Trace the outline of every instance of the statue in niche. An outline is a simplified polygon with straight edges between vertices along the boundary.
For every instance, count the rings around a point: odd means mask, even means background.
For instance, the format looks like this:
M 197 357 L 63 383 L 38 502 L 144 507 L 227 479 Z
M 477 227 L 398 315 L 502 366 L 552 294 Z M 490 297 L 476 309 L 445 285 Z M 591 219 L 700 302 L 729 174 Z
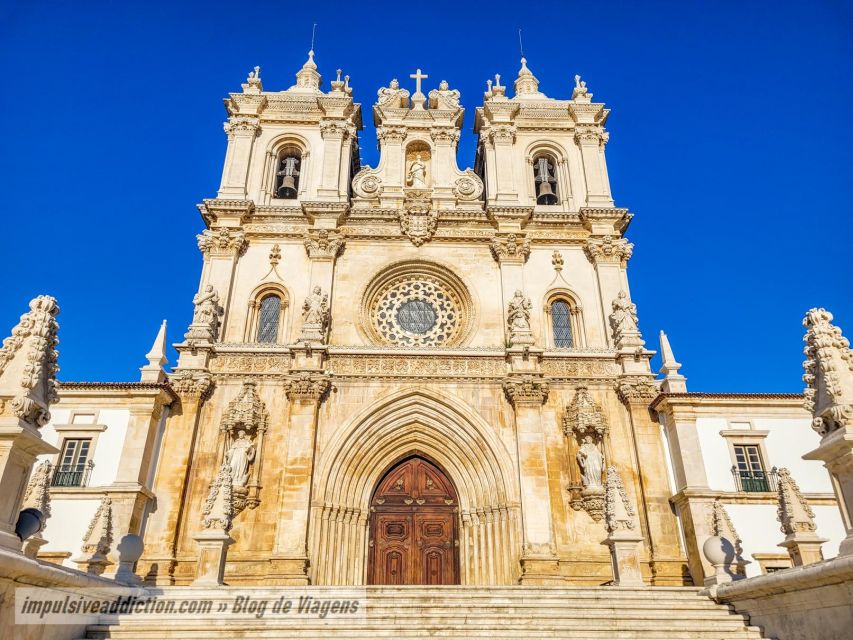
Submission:
M 593 441 L 592 436 L 588 435 L 583 438 L 583 442 L 578 451 L 577 456 L 577 461 L 582 473 L 581 478 L 584 490 L 595 488 L 602 488 L 603 457 L 598 447 Z
M 621 291 L 612 303 L 612 312 L 609 318 L 617 348 L 640 346 L 644 344 L 639 331 L 636 305 L 631 302 L 625 291 Z
M 248 480 L 249 472 L 249 465 L 254 461 L 255 455 L 255 450 L 253 441 L 247 434 L 245 430 L 239 430 L 237 436 L 232 443 L 227 455 L 227 461 L 231 469 L 232 485 L 236 487 L 245 487 Z
M 419 152 L 411 165 L 407 177 L 407 184 L 415 189 L 423 189 L 427 188 L 426 179 L 426 166 L 422 160 L 422 156 Z

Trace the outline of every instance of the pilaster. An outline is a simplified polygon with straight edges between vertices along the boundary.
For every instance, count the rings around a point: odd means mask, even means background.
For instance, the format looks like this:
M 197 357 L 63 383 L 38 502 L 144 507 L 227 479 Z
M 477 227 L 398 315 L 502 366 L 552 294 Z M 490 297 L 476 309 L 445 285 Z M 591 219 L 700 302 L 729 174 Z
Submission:
M 158 585 L 170 585 L 174 583 L 172 574 L 175 562 L 175 549 L 182 518 L 186 507 L 184 503 L 190 466 L 189 462 L 194 452 L 201 408 L 212 391 L 211 375 L 205 370 L 178 369 L 170 378 L 170 384 L 178 396 L 180 403 L 176 410 L 169 416 L 163 437 L 161 449 L 169 454 L 162 456 L 155 481 L 154 492 L 157 498 L 157 509 L 153 511 L 147 523 L 145 553 L 139 564 L 139 573 L 146 576 L 146 581 Z
M 514 408 L 519 465 L 521 496 L 523 538 L 521 560 L 522 574 L 520 580 L 522 584 L 540 585 L 547 584 L 562 584 L 553 529 L 545 432 L 540 409 L 549 395 L 549 384 L 541 375 L 516 373 L 504 379 L 503 388 L 507 398 Z
M 652 574 L 656 574 L 655 563 L 683 559 L 677 523 L 669 502 L 671 492 L 667 474 L 662 472 L 666 467 L 666 459 L 658 423 L 652 419 L 649 407 L 651 403 L 659 394 L 659 390 L 652 376 L 623 376 L 618 383 L 618 394 L 628 413 L 633 444 L 634 462 L 638 473 L 640 494 L 638 499 L 639 515 L 644 522 L 648 540 Z
M 242 115 L 234 114 L 224 125 L 224 129 L 228 137 L 228 144 L 220 189 L 217 197 L 224 199 L 242 199 L 247 197 L 247 184 L 255 139 L 260 135 L 261 129 L 259 116 L 253 115 Z
M 280 498 L 278 528 L 276 534 L 273 556 L 281 573 L 273 578 L 285 584 L 302 585 L 310 584 L 308 546 L 308 526 L 310 515 L 310 499 L 316 449 L 316 434 L 319 408 L 331 388 L 330 377 L 322 372 L 322 354 L 316 361 L 319 368 L 292 371 L 285 388 L 290 403 L 287 424 L 287 454 L 282 466 L 283 472 Z M 303 354 L 301 362 L 308 367 L 308 359 L 314 355 Z

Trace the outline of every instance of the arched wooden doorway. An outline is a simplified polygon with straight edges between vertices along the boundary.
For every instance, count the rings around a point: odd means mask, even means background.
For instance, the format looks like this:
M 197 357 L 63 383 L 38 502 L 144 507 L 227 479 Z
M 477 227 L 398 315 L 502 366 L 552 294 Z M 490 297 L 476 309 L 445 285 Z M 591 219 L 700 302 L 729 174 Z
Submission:
M 459 574 L 457 524 L 458 499 L 454 487 L 446 475 L 434 464 L 419 456 L 414 456 L 403 460 L 386 473 L 372 496 L 370 510 L 370 535 L 368 569 L 368 583 L 388 585 L 426 585 L 459 584 Z

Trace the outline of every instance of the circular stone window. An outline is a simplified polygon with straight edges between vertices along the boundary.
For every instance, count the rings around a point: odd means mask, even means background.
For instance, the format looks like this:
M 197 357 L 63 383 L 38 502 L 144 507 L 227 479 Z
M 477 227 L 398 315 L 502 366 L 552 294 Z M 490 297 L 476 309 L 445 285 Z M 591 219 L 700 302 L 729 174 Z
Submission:
M 453 345 L 458 344 L 467 332 L 471 305 L 465 288 L 456 276 L 443 268 L 429 263 L 403 263 L 392 267 L 375 277 L 366 290 L 363 310 L 364 322 L 369 333 L 377 342 L 390 345 L 411 347 Z

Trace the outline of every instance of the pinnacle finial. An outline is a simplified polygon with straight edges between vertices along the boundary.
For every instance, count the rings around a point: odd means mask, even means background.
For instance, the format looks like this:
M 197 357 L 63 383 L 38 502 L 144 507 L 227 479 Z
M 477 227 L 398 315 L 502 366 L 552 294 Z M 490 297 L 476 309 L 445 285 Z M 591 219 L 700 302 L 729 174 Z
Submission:
M 166 337 L 167 321 L 164 319 L 161 324 L 151 349 L 146 355 L 148 362 L 146 365 L 140 368 L 142 382 L 165 382 L 166 376 L 163 367 L 167 364 L 166 349 L 167 348 Z
M 660 371 L 665 376 L 662 388 L 663 392 L 668 393 L 683 393 L 687 392 L 686 383 L 686 378 L 678 373 L 682 365 L 676 361 L 673 351 L 667 336 L 662 329 L 660 332 L 660 348 L 662 361 L 662 365 Z

